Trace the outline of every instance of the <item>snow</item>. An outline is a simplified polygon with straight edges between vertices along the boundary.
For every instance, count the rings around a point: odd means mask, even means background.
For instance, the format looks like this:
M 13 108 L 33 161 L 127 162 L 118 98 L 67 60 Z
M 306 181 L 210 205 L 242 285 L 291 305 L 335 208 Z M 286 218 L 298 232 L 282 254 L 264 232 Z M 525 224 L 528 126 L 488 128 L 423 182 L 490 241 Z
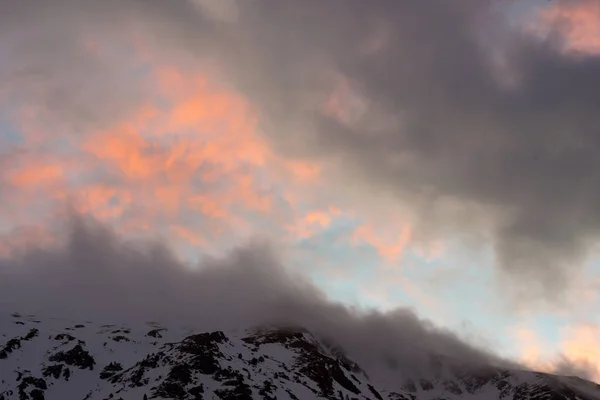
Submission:
M 193 367 L 197 354 L 183 351 L 181 345 L 186 337 L 199 333 L 176 327 L 165 327 L 155 323 L 138 324 L 130 326 L 97 324 L 25 315 L 0 314 L 0 352 L 11 339 L 19 339 L 21 346 L 0 359 L 0 400 L 19 399 L 19 386 L 26 377 L 43 378 L 47 388 L 43 391 L 45 400 L 85 399 L 91 400 L 107 398 L 141 400 L 145 394 L 151 399 L 159 386 L 165 384 L 178 365 L 190 374 L 188 381 L 175 381 L 186 399 L 197 398 L 189 394 L 201 386 L 203 399 L 220 399 L 218 390 L 234 390 L 237 384 L 250 388 L 252 398 L 268 398 L 260 391 L 271 386 L 272 390 L 268 395 L 275 399 L 305 399 L 326 398 L 319 384 L 303 373 L 303 368 L 319 368 L 319 374 L 328 375 L 329 365 L 337 365 L 345 376 L 360 392 L 360 396 L 348 389 L 334 378 L 329 380 L 332 398 L 348 398 L 375 399 L 369 384 L 384 398 L 395 398 L 393 392 L 407 399 L 414 395 L 415 400 L 454 399 L 492 400 L 501 398 L 497 380 L 505 381 L 508 389 L 506 398 L 512 398 L 517 387 L 525 387 L 533 398 L 543 399 L 551 388 L 567 387 L 575 392 L 578 400 L 600 400 L 600 389 L 597 385 L 577 378 L 559 377 L 526 371 L 494 371 L 471 391 L 467 390 L 468 375 L 465 380 L 456 374 L 457 366 L 448 361 L 428 376 L 423 376 L 432 387 L 421 385 L 419 379 L 393 371 L 371 378 L 359 371 L 348 371 L 335 353 L 306 331 L 290 336 L 282 336 L 282 340 L 253 340 L 265 332 L 253 329 L 224 332 L 226 340 L 199 341 L 200 350 L 206 346 L 207 358 L 216 360 L 219 372 L 214 374 L 202 373 Z M 78 343 L 96 362 L 92 370 L 51 360 L 53 355 L 73 349 Z M 119 363 L 123 369 L 115 373 L 116 380 L 100 379 L 99 375 L 109 363 Z M 49 366 L 63 364 L 60 377 L 44 376 L 44 370 Z M 313 351 L 317 351 L 316 366 L 305 364 Z M 405 384 L 410 379 L 417 390 L 412 394 Z M 155 355 L 156 363 L 142 364 L 149 355 Z M 32 386 L 24 391 L 26 399 L 32 398 Z M 33 328 L 39 331 L 35 337 L 25 339 Z M 460 389 L 461 393 L 449 390 L 447 382 Z M 71 373 L 67 381 L 62 374 L 67 367 Z M 320 364 L 323 360 L 333 360 L 334 364 Z M 155 338 L 148 333 L 160 329 Z M 139 375 L 141 384 L 136 386 L 136 375 Z M 57 336 L 62 334 L 64 338 L 58 341 Z

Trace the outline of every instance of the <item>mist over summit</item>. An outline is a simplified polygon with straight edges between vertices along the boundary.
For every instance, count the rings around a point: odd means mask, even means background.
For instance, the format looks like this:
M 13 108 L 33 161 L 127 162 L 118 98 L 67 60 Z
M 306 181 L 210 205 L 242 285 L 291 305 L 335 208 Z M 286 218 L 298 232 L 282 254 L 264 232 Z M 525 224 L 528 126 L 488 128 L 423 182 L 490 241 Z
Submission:
M 226 331 L 199 332 L 192 329 L 167 327 L 156 322 L 140 324 L 99 324 L 89 321 L 73 321 L 60 318 L 42 318 L 32 315 L 0 313 L 3 330 L 0 344 L 0 400 L 55 400 L 71 398 L 100 399 L 233 399 L 242 400 L 265 399 L 327 399 L 334 400 L 357 399 L 369 400 L 498 399 L 531 400 L 555 399 L 576 400 L 600 400 L 600 386 L 581 379 L 476 363 L 466 360 L 441 356 L 432 350 L 429 361 L 418 370 L 411 368 L 400 358 L 388 364 L 386 373 L 372 369 L 366 370 L 346 354 L 345 349 L 335 343 L 300 327 L 266 326 Z

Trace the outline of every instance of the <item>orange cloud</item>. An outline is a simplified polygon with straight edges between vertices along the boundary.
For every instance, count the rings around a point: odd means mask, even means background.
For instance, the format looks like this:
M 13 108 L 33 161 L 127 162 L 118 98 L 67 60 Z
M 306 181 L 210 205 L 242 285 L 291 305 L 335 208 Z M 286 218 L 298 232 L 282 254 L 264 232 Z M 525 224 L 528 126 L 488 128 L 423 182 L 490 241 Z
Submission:
M 119 44 L 119 48 L 133 50 L 132 62 L 152 66 L 145 78 L 135 77 L 147 96 L 121 120 L 114 122 L 104 121 L 96 131 L 59 136 L 73 152 L 69 164 L 51 151 L 57 136 L 46 132 L 43 112 L 24 106 L 17 114 L 20 129 L 26 134 L 26 147 L 38 150 L 55 163 L 43 168 L 27 161 L 20 170 L 14 172 L 10 182 L 41 189 L 48 193 L 45 182 L 57 183 L 50 196 L 44 199 L 44 208 L 53 208 L 66 201 L 73 203 L 77 210 L 111 222 L 119 230 L 132 234 L 163 229 L 168 225 L 192 227 L 191 217 L 200 214 L 203 218 L 194 219 L 196 224 L 206 224 L 215 235 L 253 231 L 262 227 L 255 223 L 257 214 L 286 233 L 286 227 L 304 223 L 300 235 L 311 235 L 328 226 L 335 209 L 325 209 L 304 215 L 306 208 L 320 210 L 322 206 L 314 193 L 324 172 L 323 163 L 301 159 L 288 159 L 274 152 L 259 131 L 257 113 L 247 100 L 225 83 L 217 80 L 209 65 L 182 66 L 177 64 L 164 64 L 160 54 L 153 54 L 154 47 L 131 26 L 131 42 Z M 99 59 L 113 56 L 114 48 L 90 37 L 81 38 L 82 47 Z M 19 193 L 40 205 L 42 197 Z M 172 237 L 182 238 L 181 234 Z
M 313 236 L 328 228 L 335 217 L 342 214 L 342 210 L 328 199 L 324 206 L 321 180 L 328 172 L 326 163 L 300 159 L 287 159 L 273 151 L 258 129 L 257 113 L 246 99 L 227 86 L 215 80 L 209 70 L 183 69 L 176 65 L 160 65 L 149 72 L 149 96 L 122 120 L 98 130 L 67 138 L 68 144 L 74 148 L 73 160 L 67 162 L 49 151 L 47 155 L 55 163 L 42 167 L 29 162 L 10 179 L 24 186 L 43 186 L 42 182 L 61 181 L 53 196 L 58 204 L 68 200 L 80 211 L 110 222 L 121 233 L 134 236 L 167 230 L 174 242 L 180 240 L 195 246 L 210 246 L 206 239 L 217 240 L 223 235 L 231 235 L 236 238 L 263 230 L 266 223 L 282 230 L 272 233 L 293 240 Z M 371 243 L 386 260 L 397 260 L 410 239 L 410 228 L 401 226 L 398 233 L 376 227 L 363 227 L 354 232 L 354 240 Z M 350 117 L 365 106 L 353 87 L 342 79 L 333 94 L 331 106 L 337 101 L 343 118 Z M 40 150 L 49 148 L 56 136 L 44 135 L 32 110 L 24 109 L 28 114 L 24 125 L 29 133 L 27 146 Z M 143 60 L 152 65 L 151 46 L 143 49 Z M 90 51 L 103 52 L 93 41 L 89 41 Z M 73 172 L 66 180 L 65 171 Z M 265 219 L 257 224 L 256 216 Z
M 572 51 L 591 54 L 600 54 L 600 3 L 595 0 L 586 0 L 584 1 L 561 1 L 553 2 L 547 7 L 543 9 L 539 23 L 538 30 L 544 31 L 550 28 L 556 28 L 566 38 L 566 47 L 568 51 Z
M 303 181 L 314 181 L 320 176 L 322 168 L 321 166 L 315 163 L 311 163 L 303 161 L 288 161 L 284 163 L 290 173 L 297 179 Z
M 373 246 L 377 251 L 380 256 L 390 262 L 394 262 L 400 259 L 404 250 L 409 243 L 411 238 L 411 227 L 408 225 L 401 226 L 399 234 L 392 233 L 384 234 L 380 231 L 376 231 L 371 225 L 361 225 L 355 229 L 352 238 L 353 242 L 358 243 L 362 242 Z
M 151 177 L 156 174 L 160 167 L 158 157 L 155 155 L 151 154 L 151 145 L 141 137 L 134 127 L 126 125 L 93 137 L 83 144 L 83 149 L 100 160 L 105 160 L 111 162 L 113 166 L 119 169 L 127 178 L 140 179 Z
M 562 338 L 557 347 L 552 346 L 543 339 L 538 332 L 530 329 L 522 328 L 514 329 L 512 333 L 516 339 L 521 361 L 533 369 L 548 372 L 554 372 L 565 360 L 576 366 L 582 366 L 586 368 L 594 380 L 600 381 L 600 326 L 591 324 L 583 324 L 563 329 L 561 333 Z M 548 353 L 548 349 L 554 349 L 554 353 Z
M 330 207 L 329 209 L 323 210 L 317 209 L 306 212 L 303 217 L 296 218 L 293 224 L 288 225 L 287 229 L 289 233 L 291 233 L 294 238 L 299 239 L 305 239 L 311 237 L 329 227 L 334 216 L 340 215 L 340 211 L 334 207 Z
M 525 363 L 535 369 L 547 370 L 548 366 L 541 361 L 543 357 L 542 355 L 543 351 L 542 346 L 543 342 L 534 330 L 523 328 L 518 328 L 513 330 L 513 335 L 517 340 L 520 353 L 520 359 Z
M 242 200 L 244 205 L 251 210 L 258 211 L 265 213 L 272 211 L 273 199 L 268 193 L 261 193 L 257 186 L 254 178 L 251 174 L 245 173 L 240 173 L 233 176 L 232 179 L 235 184 L 227 195 L 232 199 L 237 199 Z
M 329 226 L 330 222 L 331 222 L 331 218 L 328 213 L 327 213 L 323 211 L 311 211 L 306 214 L 305 219 L 308 223 L 313 224 L 317 224 L 324 228 L 328 226 Z
M 272 202 L 268 195 L 257 190 L 253 171 L 265 165 L 272 154 L 255 129 L 256 122 L 248 105 L 235 93 L 222 90 L 198 74 L 184 78 L 182 72 L 174 68 L 163 68 L 156 71 L 159 94 L 169 106 L 159 108 L 145 105 L 128 120 L 106 130 L 94 133 L 81 146 L 82 150 L 103 165 L 106 170 L 116 172 L 130 190 L 130 198 L 142 196 L 144 205 L 154 204 L 153 208 L 165 214 L 174 215 L 187 206 L 194 211 L 207 212 L 213 217 L 225 218 L 230 211 L 228 207 L 237 201 L 244 208 L 266 212 L 270 210 Z M 200 183 L 226 183 L 226 187 L 200 195 L 196 186 Z
M 257 134 L 256 127 L 257 121 L 249 104 L 240 96 L 233 92 L 224 90 L 210 84 L 203 75 L 185 76 L 174 68 L 166 68 L 157 71 L 158 81 L 163 93 L 177 99 L 160 128 L 160 134 L 193 130 L 195 139 L 203 138 L 212 145 L 204 156 L 212 156 L 214 161 L 218 162 L 227 169 L 233 168 L 242 162 L 257 166 L 264 165 L 267 157 L 271 156 L 271 152 L 265 141 Z
M 564 356 L 574 364 L 584 365 L 596 369 L 592 373 L 595 380 L 600 382 L 600 326 L 588 324 L 566 328 L 563 333 L 564 337 L 561 343 L 561 347 L 563 351 Z
M 132 195 L 125 189 L 118 188 L 109 186 L 105 184 L 100 183 L 78 188 L 72 189 L 70 194 L 73 205 L 80 213 L 88 213 L 93 215 L 97 218 L 103 220 L 120 216 L 126 207 L 130 205 L 132 201 Z
M 203 236 L 197 233 L 192 229 L 184 226 L 178 225 L 173 225 L 169 227 L 169 228 L 173 233 L 182 239 L 188 241 L 191 245 L 196 246 L 202 246 L 207 244 L 207 242 Z
M 61 165 L 54 163 L 33 162 L 29 161 L 32 163 L 16 169 L 8 173 L 8 182 L 22 189 L 30 189 L 45 185 L 56 183 L 62 179 L 64 171 Z
M 213 218 L 225 218 L 228 216 L 228 212 L 223 207 L 217 200 L 208 196 L 202 195 L 194 195 L 188 199 L 188 204 L 192 210 L 200 212 L 204 215 Z
M 24 250 L 31 246 L 48 246 L 56 244 L 56 236 L 39 225 L 22 225 L 4 234 L 0 234 L 0 257 L 4 256 L 8 257 L 14 254 Z

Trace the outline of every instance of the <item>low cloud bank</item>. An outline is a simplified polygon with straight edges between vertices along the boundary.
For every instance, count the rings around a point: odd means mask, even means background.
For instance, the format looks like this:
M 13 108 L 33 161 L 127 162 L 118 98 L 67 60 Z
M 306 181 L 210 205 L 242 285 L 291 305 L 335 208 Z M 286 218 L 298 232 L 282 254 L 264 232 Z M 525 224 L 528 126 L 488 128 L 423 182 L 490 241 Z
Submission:
M 240 248 L 223 258 L 204 260 L 201 265 L 191 266 L 179 261 L 167 247 L 157 242 L 137 242 L 125 240 L 97 221 L 75 216 L 67 227 L 64 245 L 49 249 L 32 249 L 0 260 L 0 310 L 28 312 L 42 315 L 111 322 L 158 321 L 163 323 L 190 326 L 199 330 L 234 329 L 266 324 L 281 324 L 299 326 L 337 342 L 347 351 L 349 356 L 365 366 L 416 370 L 427 365 L 431 354 L 438 353 L 476 364 L 507 363 L 489 352 L 472 346 L 450 332 L 437 328 L 405 308 L 388 313 L 360 312 L 328 300 L 323 293 L 303 277 L 286 270 L 268 245 L 255 242 Z
M 484 234 L 495 253 L 499 275 L 513 278 L 502 290 L 523 300 L 519 306 L 526 307 L 537 297 L 560 303 L 600 236 L 600 216 L 598 209 L 600 170 L 598 123 L 600 59 L 596 53 L 567 52 L 564 47 L 573 42 L 571 24 L 532 17 L 528 24 L 545 27 L 551 34 L 540 37 L 514 27 L 514 17 L 498 11 L 510 3 L 467 0 L 452 2 L 279 1 L 277 8 L 267 1 L 254 2 L 201 0 L 143 1 L 4 0 L 0 4 L 0 33 L 3 37 L 0 101 L 9 110 L 22 103 L 40 126 L 73 133 L 74 137 L 104 129 L 123 120 L 148 99 L 147 81 L 131 76 L 140 67 L 122 54 L 134 55 L 146 65 L 212 66 L 257 109 L 261 130 L 279 153 L 333 164 L 344 180 L 344 186 L 360 189 L 351 196 L 356 203 L 373 203 L 373 193 L 392 193 L 398 207 L 407 208 L 419 235 Z M 594 0 L 563 0 L 540 6 L 540 15 L 592 15 L 588 30 L 574 38 L 595 41 Z

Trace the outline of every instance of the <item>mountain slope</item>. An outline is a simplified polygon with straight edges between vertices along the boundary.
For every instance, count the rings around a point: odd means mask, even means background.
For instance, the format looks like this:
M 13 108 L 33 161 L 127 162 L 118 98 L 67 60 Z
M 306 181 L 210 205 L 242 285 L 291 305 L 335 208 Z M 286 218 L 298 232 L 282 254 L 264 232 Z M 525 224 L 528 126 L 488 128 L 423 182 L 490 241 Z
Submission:
M 198 333 L 183 329 L 164 328 L 154 323 L 128 327 L 112 325 L 98 325 L 90 322 L 74 323 L 66 320 L 38 318 L 14 314 L 0 316 L 0 400 L 137 399 L 156 398 L 179 399 L 373 399 L 423 400 L 468 398 L 475 399 L 539 399 L 600 400 L 600 386 L 577 378 L 563 377 L 526 371 L 507 370 L 481 367 L 474 369 L 440 357 L 432 358 L 432 375 L 421 379 L 407 379 L 400 374 L 394 379 L 385 381 L 370 376 L 338 349 L 319 340 L 305 330 L 294 328 L 259 329 L 222 332 Z

